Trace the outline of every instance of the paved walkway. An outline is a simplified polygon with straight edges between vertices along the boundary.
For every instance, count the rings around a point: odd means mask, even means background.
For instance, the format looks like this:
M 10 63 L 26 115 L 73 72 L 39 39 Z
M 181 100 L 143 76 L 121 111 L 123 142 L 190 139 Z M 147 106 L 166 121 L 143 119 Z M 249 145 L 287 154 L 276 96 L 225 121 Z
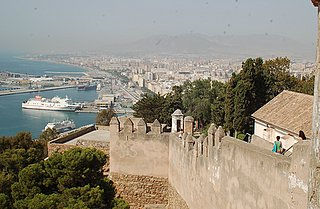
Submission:
M 110 140 L 110 132 L 107 130 L 97 130 L 90 132 L 79 137 L 69 141 L 64 144 L 75 145 L 76 145 L 77 141 L 80 140 L 94 141 L 98 141 L 101 142 L 101 141 L 105 142 L 109 142 Z

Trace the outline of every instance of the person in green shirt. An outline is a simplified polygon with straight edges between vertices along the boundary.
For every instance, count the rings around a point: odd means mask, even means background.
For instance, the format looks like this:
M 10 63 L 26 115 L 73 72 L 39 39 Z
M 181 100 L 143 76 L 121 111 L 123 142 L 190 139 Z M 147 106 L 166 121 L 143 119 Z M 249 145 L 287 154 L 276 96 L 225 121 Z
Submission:
M 274 143 L 273 150 L 272 149 L 273 152 L 281 154 L 283 149 L 282 148 L 282 144 L 280 140 L 280 136 L 278 136 L 277 135 L 276 140 Z

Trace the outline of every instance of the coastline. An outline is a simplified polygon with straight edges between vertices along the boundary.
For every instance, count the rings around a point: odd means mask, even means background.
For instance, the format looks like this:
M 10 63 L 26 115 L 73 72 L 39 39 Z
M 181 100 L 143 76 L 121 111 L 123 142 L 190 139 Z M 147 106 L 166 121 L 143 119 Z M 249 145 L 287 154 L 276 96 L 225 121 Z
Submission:
M 13 57 L 18 59 L 30 61 L 43 62 L 54 64 L 64 65 L 71 66 L 83 69 L 84 71 L 88 71 L 92 70 L 91 68 L 80 66 L 75 64 L 60 62 L 52 60 L 44 60 L 32 58 L 22 57 L 19 56 L 15 56 Z
M 36 89 L 28 89 L 24 86 L 19 89 L 6 90 L 0 91 L 0 107 L 2 120 L 0 120 L 0 135 L 5 136 L 12 136 L 21 131 L 29 131 L 34 137 L 38 137 L 41 133 L 42 130 L 48 122 L 57 121 L 68 119 L 75 121 L 77 128 L 94 122 L 96 116 L 95 114 L 85 113 L 45 111 L 41 111 L 22 109 L 20 104 L 23 102 L 38 94 L 50 99 L 55 96 L 58 96 L 62 98 L 67 95 L 75 101 L 83 102 L 88 101 L 94 101 L 97 97 L 96 91 L 81 92 L 76 90 L 76 86 L 73 82 L 65 85 L 53 87 Z M 12 55 L 4 56 L 3 63 L 7 62 L 12 65 L 4 66 L 2 69 L 10 72 L 28 76 L 32 75 L 33 71 L 35 76 L 39 76 L 43 75 L 45 70 L 58 71 L 71 71 L 81 74 L 76 77 L 84 77 L 84 73 L 89 73 L 86 68 L 78 66 L 73 66 L 66 63 L 51 62 L 42 60 L 30 59 L 26 58 L 24 54 Z M 29 69 L 25 70 L 23 65 L 19 65 L 19 63 L 24 63 L 23 59 Z M 53 63 L 51 64 L 45 64 L 47 63 Z

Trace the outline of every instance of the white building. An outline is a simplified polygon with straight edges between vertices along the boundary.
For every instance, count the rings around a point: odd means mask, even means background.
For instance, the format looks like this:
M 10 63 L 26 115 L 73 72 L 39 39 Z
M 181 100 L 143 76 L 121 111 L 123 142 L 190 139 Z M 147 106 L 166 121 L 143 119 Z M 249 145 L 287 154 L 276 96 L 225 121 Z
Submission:
M 313 96 L 289 91 L 284 91 L 269 102 L 254 113 L 252 115 L 255 121 L 254 124 L 254 135 L 255 135 L 271 143 L 272 143 L 276 140 L 276 136 L 280 136 L 283 148 L 288 149 L 295 143 L 300 140 L 299 135 L 300 130 L 304 132 L 308 140 L 312 137 L 312 122 L 313 100 Z
M 171 115 L 172 117 L 172 128 L 171 132 L 174 133 L 181 132 L 179 131 L 183 130 L 183 119 L 184 117 L 180 109 L 178 109 Z
M 139 87 L 145 87 L 145 79 L 141 77 L 139 77 L 138 83 Z
M 99 97 L 96 101 L 95 99 L 95 105 L 99 106 L 97 107 L 102 107 L 106 108 L 107 107 L 111 107 L 115 102 L 115 95 L 111 94 L 104 94 L 100 96 Z

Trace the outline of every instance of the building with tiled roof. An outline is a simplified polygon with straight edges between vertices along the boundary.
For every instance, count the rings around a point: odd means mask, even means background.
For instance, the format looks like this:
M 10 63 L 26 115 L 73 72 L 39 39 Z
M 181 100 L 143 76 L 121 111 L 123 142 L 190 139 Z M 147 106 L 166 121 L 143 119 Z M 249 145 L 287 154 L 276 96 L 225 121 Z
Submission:
M 288 149 L 295 143 L 299 140 L 299 132 L 301 129 L 309 140 L 312 136 L 312 122 L 313 100 L 313 96 L 295 92 L 289 91 L 284 91 L 269 102 L 254 113 L 252 115 L 255 121 L 254 126 L 254 134 L 259 137 L 264 139 L 272 143 L 275 141 L 276 136 L 280 136 L 283 144 L 284 148 Z

